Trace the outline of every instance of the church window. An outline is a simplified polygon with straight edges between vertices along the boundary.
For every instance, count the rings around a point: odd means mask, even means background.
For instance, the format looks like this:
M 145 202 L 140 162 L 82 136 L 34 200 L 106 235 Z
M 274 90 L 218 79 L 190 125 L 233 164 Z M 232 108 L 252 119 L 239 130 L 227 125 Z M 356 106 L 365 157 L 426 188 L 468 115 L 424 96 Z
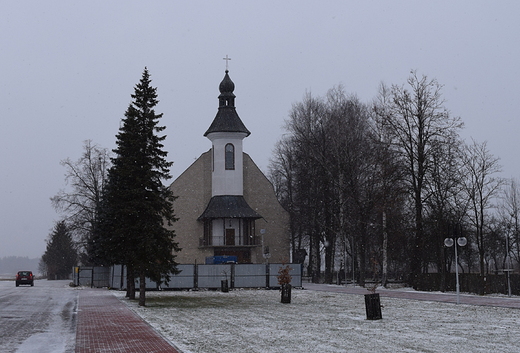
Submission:
M 234 148 L 233 144 L 226 144 L 225 149 L 225 169 L 228 170 L 234 170 L 235 168 Z

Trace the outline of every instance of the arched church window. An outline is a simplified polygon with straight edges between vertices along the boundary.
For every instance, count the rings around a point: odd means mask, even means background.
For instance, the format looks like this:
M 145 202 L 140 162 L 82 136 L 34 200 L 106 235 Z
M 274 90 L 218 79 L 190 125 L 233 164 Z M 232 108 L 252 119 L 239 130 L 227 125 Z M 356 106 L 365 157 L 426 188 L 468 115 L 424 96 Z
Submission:
M 225 149 L 225 169 L 228 170 L 234 170 L 235 168 L 234 148 L 233 144 L 226 144 Z

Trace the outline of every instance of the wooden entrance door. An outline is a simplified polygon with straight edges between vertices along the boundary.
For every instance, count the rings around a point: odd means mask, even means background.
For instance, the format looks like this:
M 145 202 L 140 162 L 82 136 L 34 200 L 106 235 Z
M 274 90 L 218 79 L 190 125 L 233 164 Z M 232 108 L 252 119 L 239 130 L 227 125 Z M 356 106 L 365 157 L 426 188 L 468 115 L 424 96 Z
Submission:
M 226 229 L 225 232 L 225 245 L 235 245 L 235 229 Z

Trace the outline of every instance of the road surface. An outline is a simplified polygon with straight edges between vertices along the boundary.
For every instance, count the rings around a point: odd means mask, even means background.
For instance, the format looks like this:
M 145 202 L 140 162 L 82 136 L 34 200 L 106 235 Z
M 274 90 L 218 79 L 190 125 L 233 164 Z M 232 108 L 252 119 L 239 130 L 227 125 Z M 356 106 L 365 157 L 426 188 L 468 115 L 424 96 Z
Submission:
M 63 352 L 68 353 L 74 352 L 76 331 L 76 317 L 78 298 L 78 291 L 68 286 L 69 280 L 59 281 L 36 280 L 33 287 L 22 285 L 16 288 L 14 279 L 9 281 L 0 281 L 0 351 L 6 353 L 10 352 L 23 353 L 59 353 Z

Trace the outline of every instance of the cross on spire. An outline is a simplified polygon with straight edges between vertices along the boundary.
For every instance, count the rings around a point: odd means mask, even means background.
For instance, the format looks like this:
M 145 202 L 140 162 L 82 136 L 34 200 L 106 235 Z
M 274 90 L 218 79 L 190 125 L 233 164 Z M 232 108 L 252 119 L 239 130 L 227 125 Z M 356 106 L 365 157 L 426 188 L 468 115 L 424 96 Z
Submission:
M 226 73 L 228 70 L 228 66 L 229 60 L 230 60 L 232 59 L 228 57 L 228 56 L 227 54 L 225 58 L 222 59 L 225 60 L 226 60 Z

